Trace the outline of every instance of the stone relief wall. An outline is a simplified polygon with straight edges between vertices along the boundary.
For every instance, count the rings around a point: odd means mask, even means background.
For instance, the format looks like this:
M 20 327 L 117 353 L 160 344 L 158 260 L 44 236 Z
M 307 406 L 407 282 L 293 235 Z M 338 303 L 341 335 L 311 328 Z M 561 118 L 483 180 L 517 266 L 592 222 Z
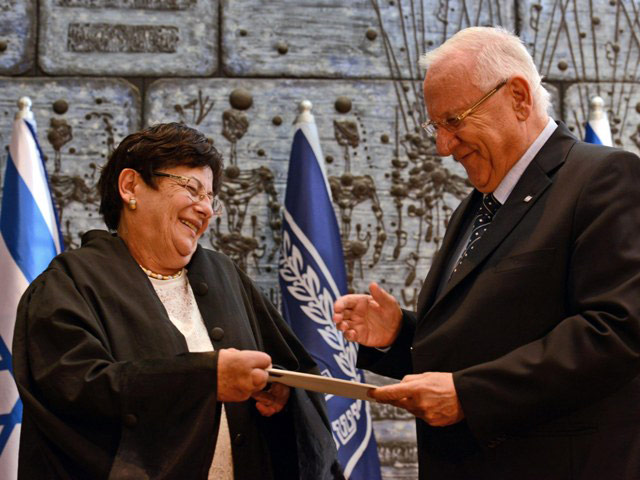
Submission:
M 438 158 L 433 143 L 417 127 L 425 117 L 417 56 L 469 25 L 502 25 L 517 32 L 529 48 L 554 98 L 554 116 L 565 121 L 578 137 L 582 135 L 590 97 L 596 93 L 605 99 L 616 145 L 640 152 L 639 31 L 640 3 L 636 0 L 587 1 L 579 0 L 325 0 L 0 0 L 0 146 L 7 147 L 18 97 L 30 95 L 68 248 L 77 248 L 82 231 L 102 227 L 95 188 L 99 168 L 123 136 L 145 125 L 163 121 L 180 121 L 204 131 L 226 158 L 222 194 L 226 210 L 201 240 L 204 246 L 223 251 L 241 265 L 273 300 L 278 303 L 277 264 L 280 239 L 280 215 L 297 104 L 305 98 L 312 102 L 343 241 L 350 291 L 362 292 L 371 280 L 379 281 L 408 308 L 413 307 L 431 258 L 440 243 L 450 213 L 469 189 L 463 169 L 449 158 Z M 389 406 L 371 405 L 385 479 L 417 478 L 415 431 L 412 416 Z M 5 151 L 0 156 L 0 175 L 4 175 Z M 369 374 L 372 384 L 389 380 Z

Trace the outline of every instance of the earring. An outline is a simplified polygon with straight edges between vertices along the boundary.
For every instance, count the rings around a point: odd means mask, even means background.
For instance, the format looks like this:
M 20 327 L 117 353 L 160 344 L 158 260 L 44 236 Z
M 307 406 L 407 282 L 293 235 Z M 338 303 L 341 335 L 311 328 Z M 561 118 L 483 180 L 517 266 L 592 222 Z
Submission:
M 128 206 L 131 211 L 132 209 L 132 211 L 137 209 L 137 202 L 135 198 L 131 198 L 128 202 Z

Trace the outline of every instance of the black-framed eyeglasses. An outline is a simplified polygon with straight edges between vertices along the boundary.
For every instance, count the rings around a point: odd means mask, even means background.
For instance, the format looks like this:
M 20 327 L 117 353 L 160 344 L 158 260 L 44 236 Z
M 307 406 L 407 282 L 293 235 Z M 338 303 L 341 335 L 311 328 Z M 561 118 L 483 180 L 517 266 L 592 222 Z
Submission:
M 153 171 L 151 175 L 170 178 L 174 180 L 188 192 L 189 196 L 194 203 L 199 202 L 207 198 L 212 207 L 214 215 L 221 215 L 223 211 L 223 204 L 218 197 L 207 191 L 203 184 L 196 178 L 156 171 Z
M 465 118 L 472 114 L 480 105 L 486 101 L 505 85 L 509 79 L 505 79 L 494 88 L 487 93 L 469 108 L 460 114 L 446 119 L 440 122 L 432 120 L 427 121 L 421 124 L 421 127 L 431 136 L 435 136 L 439 128 L 442 128 L 452 133 L 456 131 L 460 126 Z

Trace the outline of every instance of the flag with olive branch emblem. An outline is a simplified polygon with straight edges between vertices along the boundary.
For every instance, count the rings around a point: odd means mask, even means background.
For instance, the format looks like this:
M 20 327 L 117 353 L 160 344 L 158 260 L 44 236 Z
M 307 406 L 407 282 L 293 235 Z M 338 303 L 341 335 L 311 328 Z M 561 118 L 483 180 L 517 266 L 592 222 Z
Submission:
M 317 132 L 309 102 L 302 102 L 302 111 L 297 120 L 290 159 L 284 213 L 282 247 L 279 269 L 283 315 L 314 359 L 323 375 L 335 378 L 364 382 L 363 372 L 356 368 L 357 344 L 347 341 L 332 321 L 334 300 L 348 291 L 340 233 L 332 203 Z M 326 399 L 333 437 L 338 450 L 338 458 L 347 479 L 375 480 L 381 478 L 380 466 L 372 424 L 369 402 L 326 394 Z

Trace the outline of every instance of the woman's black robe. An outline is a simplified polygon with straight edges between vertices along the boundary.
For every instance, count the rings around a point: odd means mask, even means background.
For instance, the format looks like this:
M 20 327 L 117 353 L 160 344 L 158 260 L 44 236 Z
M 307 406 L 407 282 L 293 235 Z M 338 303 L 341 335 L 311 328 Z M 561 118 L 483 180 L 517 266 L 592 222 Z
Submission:
M 217 351 L 224 348 L 260 350 L 270 354 L 274 364 L 288 369 L 316 373 L 315 364 L 270 302 L 259 292 L 249 278 L 224 255 L 198 247 L 187 268 L 189 281 L 216 352 L 189 353 L 184 337 L 171 322 L 152 285 L 121 239 L 104 231 L 91 231 L 84 236 L 82 248 L 59 255 L 26 291 L 19 305 L 13 348 L 14 373 L 24 406 L 18 475 L 24 479 L 75 478 L 100 479 L 206 479 L 215 448 L 221 408 L 217 398 Z M 331 437 L 322 396 L 293 388 L 286 409 L 267 419 L 258 413 L 253 401 L 225 404 L 231 436 L 235 477 L 239 479 L 290 478 L 321 479 L 339 477 L 334 443 Z

